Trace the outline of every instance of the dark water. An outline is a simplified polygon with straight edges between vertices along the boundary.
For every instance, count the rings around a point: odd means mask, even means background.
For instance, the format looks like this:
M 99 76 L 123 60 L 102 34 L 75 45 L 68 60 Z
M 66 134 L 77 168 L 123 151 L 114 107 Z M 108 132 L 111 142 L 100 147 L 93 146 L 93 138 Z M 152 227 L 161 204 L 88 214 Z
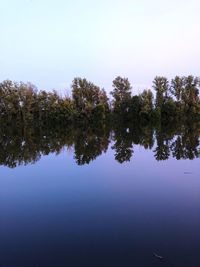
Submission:
M 148 267 L 165 266 L 196 267 L 200 266 L 200 178 L 199 143 L 200 127 L 196 126 L 181 126 L 176 128 L 154 129 L 147 127 L 142 128 L 134 126 L 111 129 L 81 130 L 68 129 L 58 132 L 54 130 L 46 132 L 40 129 L 10 130 L 1 129 L 0 134 L 0 267 L 40 267 L 130 267 Z M 164 257 L 159 259 L 155 254 Z

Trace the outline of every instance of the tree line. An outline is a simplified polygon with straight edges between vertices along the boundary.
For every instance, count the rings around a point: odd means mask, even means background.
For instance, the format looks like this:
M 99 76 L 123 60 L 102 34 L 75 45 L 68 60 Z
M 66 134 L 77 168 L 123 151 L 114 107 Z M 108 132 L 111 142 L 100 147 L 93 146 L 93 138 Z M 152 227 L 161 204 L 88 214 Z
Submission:
M 169 81 L 166 77 L 158 76 L 153 80 L 153 88 L 155 92 L 155 97 L 151 89 L 146 89 L 141 93 L 137 95 L 132 94 L 132 87 L 128 79 L 119 76 L 114 79 L 112 86 L 111 99 L 107 96 L 106 91 L 91 82 L 81 78 L 75 78 L 71 83 L 72 97 L 59 95 L 57 91 L 48 92 L 44 90 L 38 91 L 36 87 L 31 83 L 15 82 L 10 80 L 6 80 L 0 83 L 0 119 L 8 123 L 18 123 L 39 125 L 67 125 L 80 122 L 89 123 L 99 123 L 109 120 L 136 121 L 148 123 L 155 122 L 160 122 L 165 123 L 176 120 L 185 119 L 200 119 L 200 100 L 199 95 L 200 79 L 191 75 L 182 77 L 178 76 Z

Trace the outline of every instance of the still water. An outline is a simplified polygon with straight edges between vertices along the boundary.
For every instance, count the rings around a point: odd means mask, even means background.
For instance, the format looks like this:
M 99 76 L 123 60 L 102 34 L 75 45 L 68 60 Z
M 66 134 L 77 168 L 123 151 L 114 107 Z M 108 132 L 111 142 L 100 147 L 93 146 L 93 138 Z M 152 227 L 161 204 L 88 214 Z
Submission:
M 199 137 L 200 131 L 198 127 L 158 130 L 147 128 L 143 129 L 122 127 L 110 130 L 82 131 L 67 130 L 59 134 L 53 131 L 49 134 L 40 131 L 36 132 L 30 130 L 5 133 L 1 131 L 0 172 L 0 267 L 6 267 L 115 267 L 154 267 L 159 266 L 196 267 L 200 266 L 200 182 Z

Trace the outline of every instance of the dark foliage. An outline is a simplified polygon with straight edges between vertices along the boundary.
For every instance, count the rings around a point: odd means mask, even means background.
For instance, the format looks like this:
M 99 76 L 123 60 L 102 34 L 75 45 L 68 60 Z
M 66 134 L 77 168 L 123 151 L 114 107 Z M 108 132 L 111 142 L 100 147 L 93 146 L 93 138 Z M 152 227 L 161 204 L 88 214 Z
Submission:
M 110 102 L 105 91 L 85 79 L 77 78 L 74 79 L 71 86 L 72 90 L 72 98 L 65 96 L 60 96 L 57 92 L 37 91 L 36 87 L 30 83 L 18 83 L 7 80 L 0 83 L 0 120 L 7 124 L 19 124 L 40 126 L 47 125 L 68 125 L 81 124 L 86 126 L 90 125 L 100 125 L 109 119 L 117 121 L 128 122 L 139 122 L 144 124 L 155 123 L 167 124 L 169 122 L 180 120 L 198 120 L 200 117 L 200 105 L 199 92 L 200 82 L 199 78 L 191 76 L 184 77 L 176 77 L 170 82 L 164 77 L 156 77 L 153 82 L 153 87 L 156 93 L 155 100 L 153 94 L 150 89 L 145 89 L 141 94 L 132 96 L 131 91 L 132 87 L 128 79 L 124 78 L 118 76 L 113 82 L 112 100 Z

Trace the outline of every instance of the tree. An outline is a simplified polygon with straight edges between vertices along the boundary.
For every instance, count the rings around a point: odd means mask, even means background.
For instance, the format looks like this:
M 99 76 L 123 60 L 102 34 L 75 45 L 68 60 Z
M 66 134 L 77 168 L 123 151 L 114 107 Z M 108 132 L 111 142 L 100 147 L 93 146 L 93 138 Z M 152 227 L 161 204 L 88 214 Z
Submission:
M 162 122 L 167 123 L 171 121 L 176 119 L 178 114 L 177 115 L 176 105 L 172 98 L 169 97 L 164 103 L 162 107 L 161 113 L 162 117 Z
M 128 79 L 127 78 L 123 78 L 119 76 L 113 81 L 113 90 L 111 93 L 114 99 L 113 104 L 114 112 L 124 114 L 128 112 L 129 112 L 129 107 L 131 99 L 131 90 L 132 88 L 130 83 Z
M 145 119 L 149 120 L 151 117 L 153 109 L 153 95 L 151 91 L 149 90 L 144 90 L 139 96 L 140 101 L 141 105 L 140 116 Z
M 108 99 L 105 91 L 92 83 L 87 81 L 86 79 L 76 78 L 75 78 L 72 83 L 72 96 L 75 110 L 79 113 L 78 114 L 83 116 L 86 118 L 91 119 L 91 118 L 93 111 L 97 109 L 97 107 L 101 106 L 100 110 L 104 112 L 108 111 Z
M 153 82 L 153 88 L 155 89 L 156 93 L 156 108 L 158 108 L 162 109 L 162 106 L 164 102 L 165 102 L 168 97 L 169 89 L 169 83 L 167 79 L 167 78 L 160 76 L 156 76 Z
M 199 100 L 199 78 L 190 75 L 186 77 L 184 77 L 184 90 L 182 96 L 185 108 L 185 112 L 190 113 L 194 113 L 196 112 L 196 108 L 198 108 Z
M 37 109 L 37 88 L 33 84 L 29 83 L 26 84 L 21 82 L 18 86 L 18 103 L 21 120 L 24 122 L 32 122 L 34 118 L 35 113 Z
M 184 89 L 184 77 L 176 76 L 175 78 L 171 80 L 171 84 L 170 89 L 171 94 L 175 97 L 176 101 L 180 102 L 181 100 L 182 102 L 182 98 Z
M 1 98 L 0 103 L 0 109 L 1 115 L 2 115 L 7 117 L 9 121 L 19 121 L 19 120 L 24 122 L 33 119 L 34 110 L 36 102 L 36 87 L 30 83 L 25 84 L 25 83 L 20 82 L 20 83 L 13 82 L 9 80 L 5 80 L 7 81 L 3 81 L 0 85 L 0 94 Z

